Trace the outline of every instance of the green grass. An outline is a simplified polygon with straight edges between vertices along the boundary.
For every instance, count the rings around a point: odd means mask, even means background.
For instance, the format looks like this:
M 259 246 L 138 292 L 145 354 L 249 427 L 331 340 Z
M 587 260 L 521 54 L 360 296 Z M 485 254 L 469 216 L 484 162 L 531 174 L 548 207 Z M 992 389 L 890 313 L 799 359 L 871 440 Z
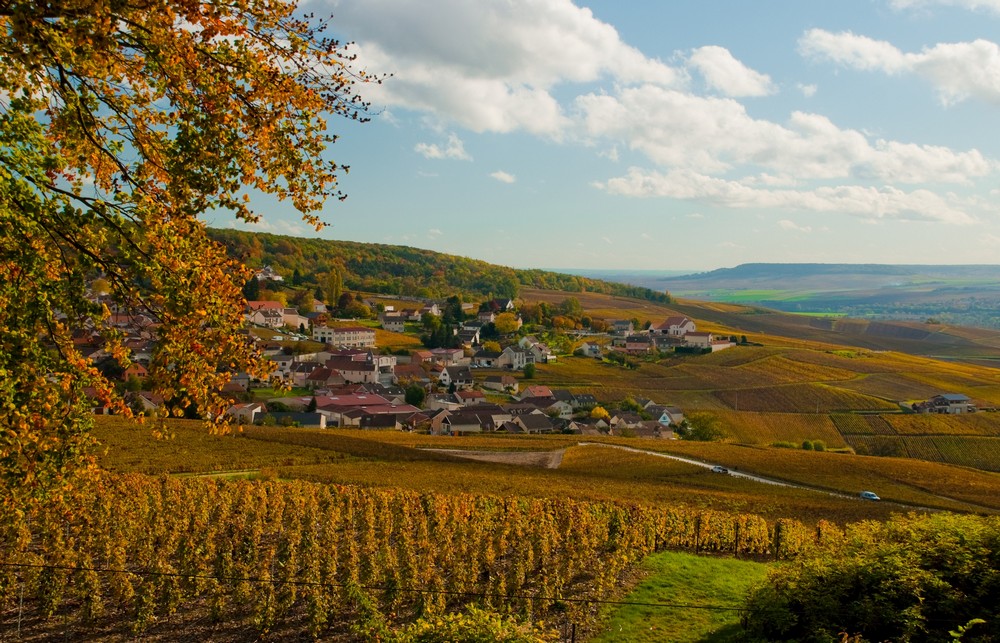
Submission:
M 715 558 L 675 552 L 664 552 L 648 557 L 640 567 L 647 576 L 622 601 L 647 605 L 621 605 L 603 615 L 598 634 L 590 640 L 594 643 L 653 642 L 718 642 L 735 641 L 740 631 L 740 612 L 735 609 L 741 607 L 749 588 L 765 579 L 768 566 L 764 564 L 727 558 Z M 702 609 L 690 607 L 662 607 L 658 604 L 716 607 L 729 609 Z

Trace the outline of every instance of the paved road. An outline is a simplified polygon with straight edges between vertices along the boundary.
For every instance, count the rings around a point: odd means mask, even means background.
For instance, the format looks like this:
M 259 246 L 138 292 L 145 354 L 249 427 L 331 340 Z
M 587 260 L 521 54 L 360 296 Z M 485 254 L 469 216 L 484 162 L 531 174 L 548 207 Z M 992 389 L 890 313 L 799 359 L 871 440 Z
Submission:
M 729 475 L 754 481 L 760 483 L 792 488 L 796 488 L 848 499 L 859 499 L 855 495 L 784 481 L 739 471 L 727 465 L 721 465 L 717 463 L 708 463 L 694 459 L 647 450 L 624 446 L 599 443 L 581 442 L 578 446 L 594 446 L 618 449 L 651 456 L 670 459 L 709 469 L 715 466 L 726 466 L 729 470 Z

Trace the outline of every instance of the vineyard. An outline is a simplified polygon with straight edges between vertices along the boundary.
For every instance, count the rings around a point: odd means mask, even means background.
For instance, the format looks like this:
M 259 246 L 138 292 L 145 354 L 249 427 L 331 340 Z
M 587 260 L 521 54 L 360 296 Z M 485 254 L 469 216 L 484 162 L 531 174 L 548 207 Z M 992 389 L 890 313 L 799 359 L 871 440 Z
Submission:
M 847 446 L 829 414 L 803 413 L 775 413 L 740 411 L 716 411 L 712 413 L 722 422 L 727 437 L 741 443 L 771 445 L 776 442 L 790 442 L 798 444 L 805 440 L 822 440 L 827 447 L 838 448 Z
M 835 387 L 818 384 L 793 384 L 783 386 L 761 387 L 737 390 L 718 390 L 712 394 L 732 410 L 763 412 L 814 413 L 844 410 L 894 410 L 896 405 L 883 400 Z
M 754 515 L 544 499 L 437 494 L 303 483 L 158 479 L 137 475 L 98 474 L 60 503 L 42 506 L 23 516 L 4 514 L 0 570 L 1 637 L 11 637 L 22 623 L 42 624 L 56 617 L 71 637 L 108 626 L 136 634 L 190 622 L 238 622 L 259 635 L 281 631 L 292 621 L 315 636 L 351 630 L 361 639 L 382 638 L 422 617 L 437 615 L 471 604 L 524 620 L 586 622 L 596 602 L 613 595 L 621 572 L 649 552 L 670 548 L 784 559 L 809 549 L 819 537 L 840 537 L 836 528 L 824 523 L 817 529 L 789 519 L 770 523 Z

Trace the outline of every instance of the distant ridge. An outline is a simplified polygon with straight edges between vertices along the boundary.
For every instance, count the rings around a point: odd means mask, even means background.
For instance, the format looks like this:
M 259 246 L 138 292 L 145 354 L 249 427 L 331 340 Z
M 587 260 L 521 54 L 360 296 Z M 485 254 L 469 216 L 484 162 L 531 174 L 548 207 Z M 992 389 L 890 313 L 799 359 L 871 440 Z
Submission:
M 678 297 L 754 305 L 788 312 L 836 314 L 868 319 L 926 321 L 1000 329 L 1000 265 L 897 265 L 893 264 L 749 263 L 734 267 L 676 277 L 663 277 L 638 283 L 647 287 L 668 290 Z
M 404 246 L 297 237 L 267 233 L 209 228 L 209 236 L 226 247 L 228 253 L 251 267 L 271 266 L 287 280 L 297 272 L 306 284 L 318 284 L 314 279 L 335 269 L 340 273 L 343 284 L 347 289 L 386 294 L 442 298 L 457 294 L 479 297 L 515 297 L 522 286 L 568 292 L 591 292 L 636 298 L 661 303 L 670 303 L 670 294 L 647 287 L 537 269 L 517 269 L 468 258 Z

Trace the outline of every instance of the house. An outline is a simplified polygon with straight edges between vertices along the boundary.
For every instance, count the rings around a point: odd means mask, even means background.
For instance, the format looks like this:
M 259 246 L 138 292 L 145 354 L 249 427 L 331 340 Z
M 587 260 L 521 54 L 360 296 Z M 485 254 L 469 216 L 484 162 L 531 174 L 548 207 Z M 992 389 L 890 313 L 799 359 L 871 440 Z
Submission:
M 424 315 L 428 314 L 440 317 L 441 313 L 440 307 L 436 303 L 432 303 L 421 308 L 419 312 L 420 318 L 422 319 Z
M 696 326 L 693 321 L 683 316 L 672 316 L 649 330 L 654 334 L 677 336 L 680 337 L 692 332 L 696 332 Z
M 598 358 L 598 359 L 603 357 L 603 350 L 600 344 L 590 342 L 586 342 L 581 345 L 579 349 L 584 357 Z
M 469 406 L 484 403 L 485 401 L 485 396 L 483 392 L 478 390 L 457 390 L 454 395 L 457 400 L 464 406 Z
M 121 377 L 122 381 L 127 381 L 131 378 L 134 377 L 138 379 L 145 379 L 148 375 L 148 369 L 142 364 L 134 361 L 129 367 L 124 370 Z
M 497 361 L 497 367 L 515 370 L 523 369 L 526 364 L 535 362 L 531 352 L 518 347 L 508 346 L 502 352 Z
M 257 271 L 255 276 L 258 281 L 266 281 L 283 282 L 283 277 L 274 270 L 270 265 L 266 265 L 261 269 Z
M 135 411 L 143 413 L 153 411 L 161 407 L 165 403 L 165 399 L 162 395 L 148 391 L 140 391 L 126 394 L 125 399 L 126 403 Z
M 539 342 L 539 343 L 532 344 L 528 350 L 531 352 L 535 363 L 550 363 L 556 361 L 556 356 L 547 345 Z
M 449 366 L 441 371 L 438 381 L 442 387 L 450 388 L 453 384 L 456 390 L 468 390 L 472 388 L 474 384 L 474 380 L 471 371 L 468 366 Z
M 690 332 L 683 335 L 687 345 L 709 350 L 715 352 L 729 348 L 736 345 L 728 339 L 720 339 L 715 337 L 712 333 L 704 332 Z
M 555 429 L 555 425 L 552 419 L 541 413 L 536 414 L 524 414 L 514 417 L 512 421 L 520 427 L 524 432 L 529 434 L 536 433 L 552 433 Z
M 428 350 L 415 350 L 411 352 L 411 364 L 418 364 L 426 362 L 429 363 L 434 361 L 434 353 Z
M 528 398 L 544 398 L 555 399 L 552 391 L 549 387 L 542 385 L 532 385 L 523 389 L 520 398 L 522 401 Z
M 488 305 L 489 309 L 492 310 L 501 312 L 509 312 L 515 310 L 515 305 L 513 300 L 508 298 L 499 298 L 497 299 L 493 299 Z
M 402 430 L 403 426 L 398 415 L 392 414 L 367 414 L 360 417 L 359 426 L 361 429 L 372 430 Z
M 447 433 L 454 435 L 469 433 L 483 433 L 482 425 L 478 417 L 474 415 L 467 415 L 453 414 L 444 418 L 442 424 L 442 430 Z
M 495 322 L 496 317 L 496 313 L 491 310 L 486 310 L 478 313 L 477 320 L 481 323 L 487 324 Z
M 287 379 L 296 387 L 305 387 L 307 378 L 314 370 L 323 364 L 313 361 L 304 361 L 302 362 L 293 362 L 289 370 Z
M 651 349 L 652 343 L 649 335 L 627 335 L 624 348 L 627 353 L 634 355 L 639 355 L 648 353 Z
M 464 361 L 464 351 L 460 348 L 435 348 L 430 351 L 433 356 L 433 361 L 444 366 L 458 365 Z
M 267 410 L 265 404 L 258 402 L 249 403 L 235 404 L 228 409 L 225 414 L 233 418 L 240 423 L 254 424 L 258 415 L 266 414 Z
M 310 325 L 310 320 L 306 317 L 299 314 L 297 309 L 293 308 L 284 308 L 282 311 L 283 325 L 293 329 L 304 330 L 308 329 Z
M 472 346 L 480 343 L 480 333 L 479 329 L 465 330 L 467 329 L 462 329 L 457 332 L 461 344 L 465 347 L 472 347 Z
M 351 356 L 341 355 L 335 355 L 326 361 L 325 366 L 330 369 L 336 371 L 345 382 L 352 383 L 372 383 L 379 382 L 380 370 L 378 365 L 370 355 L 366 358 L 356 359 Z
M 246 313 L 247 322 L 259 326 L 276 329 L 284 326 L 284 316 L 281 308 L 260 308 Z
M 611 324 L 612 331 L 617 334 L 626 335 L 624 334 L 632 333 L 635 329 L 632 320 L 614 320 Z
M 306 378 L 304 383 L 307 388 L 313 389 L 340 386 L 348 381 L 337 371 L 324 366 L 319 366 L 314 369 Z
M 427 409 L 432 410 L 437 410 L 456 411 L 462 407 L 462 405 L 453 394 L 436 394 L 428 395 L 424 403 Z
M 594 395 L 590 394 L 582 394 L 578 393 L 575 394 L 571 403 L 575 409 L 590 409 L 597 406 L 597 401 Z
M 714 338 L 713 334 L 708 332 L 689 332 L 684 335 L 687 345 L 702 348 L 710 348 Z
M 335 328 L 323 326 L 313 328 L 313 338 L 317 341 L 337 346 L 350 347 L 360 347 L 367 348 L 376 346 L 374 329 L 356 326 Z
M 496 366 L 501 353 L 493 351 L 480 350 L 472 356 L 472 365 L 483 368 L 491 368 Z
M 397 382 L 407 384 L 416 384 L 428 390 L 433 381 L 423 367 L 418 364 L 399 364 L 394 367 L 394 375 Z
M 383 329 L 394 332 L 405 332 L 405 320 L 399 315 L 391 315 L 386 314 L 379 318 Z
M 518 391 L 519 384 L 517 379 L 510 375 L 488 375 L 482 385 L 486 389 L 516 394 Z
M 926 413 L 959 414 L 975 412 L 977 409 L 973 404 L 971 399 L 963 394 L 939 394 L 922 403 L 916 404 L 913 407 L 915 411 Z

